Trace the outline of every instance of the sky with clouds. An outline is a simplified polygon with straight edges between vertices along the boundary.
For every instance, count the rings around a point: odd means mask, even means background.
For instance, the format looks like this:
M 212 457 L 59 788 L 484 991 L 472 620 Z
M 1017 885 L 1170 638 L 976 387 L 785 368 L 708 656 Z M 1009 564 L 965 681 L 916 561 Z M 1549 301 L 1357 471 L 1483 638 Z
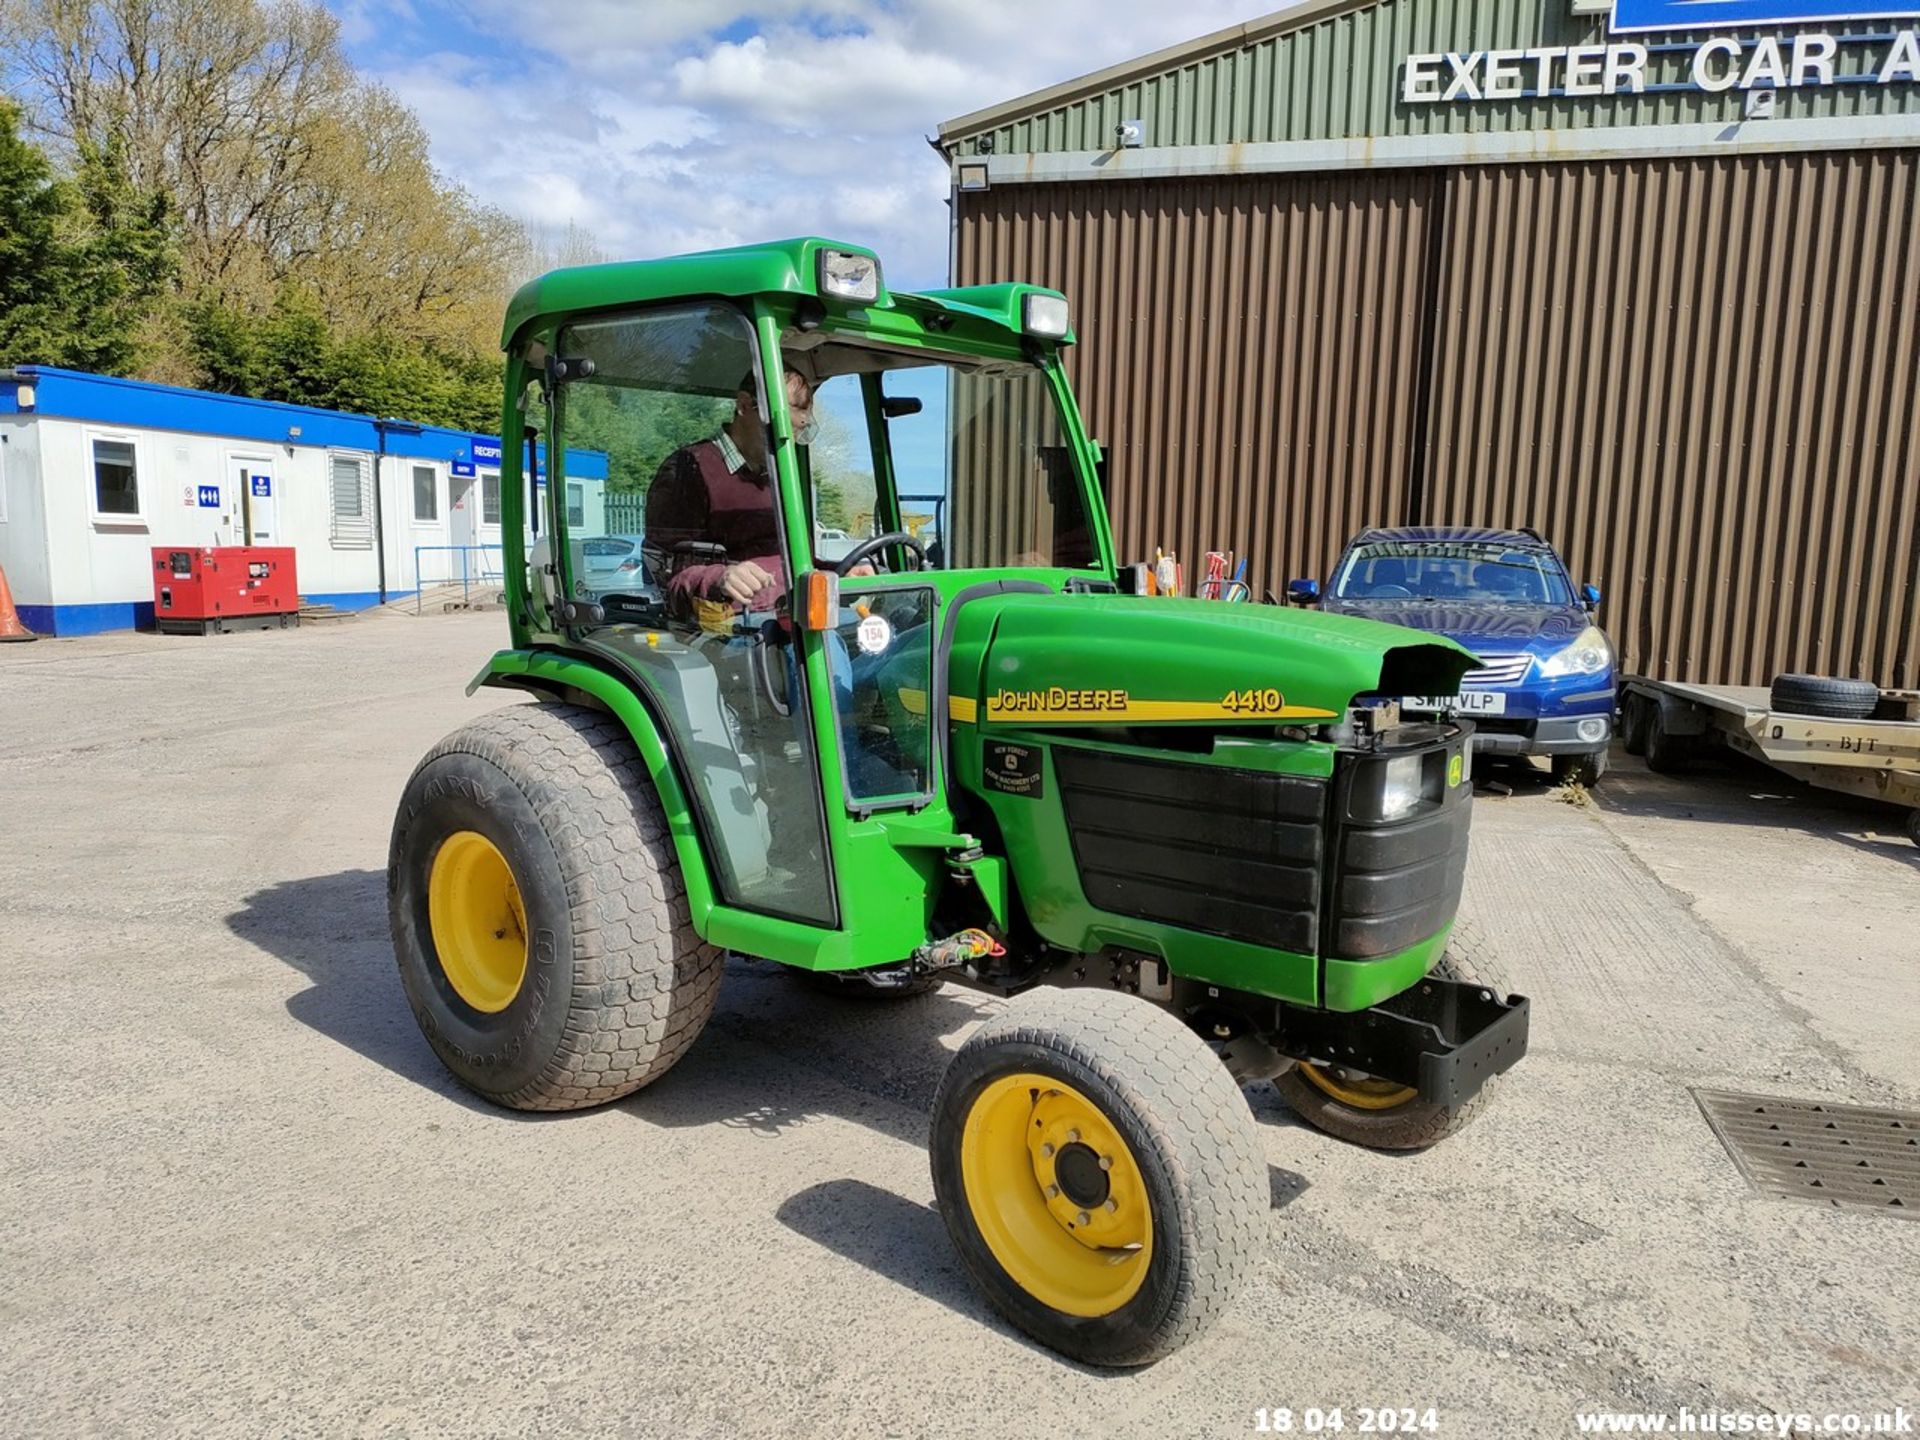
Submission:
M 552 235 L 577 225 L 611 258 L 637 258 L 792 234 L 821 233 L 872 244 L 883 256 L 891 282 L 910 289 L 946 279 L 948 177 L 927 141 L 941 121 L 1277 9 L 1254 0 L 750 0 L 329 0 L 356 64 L 411 105 L 429 130 L 437 166 L 478 196 Z

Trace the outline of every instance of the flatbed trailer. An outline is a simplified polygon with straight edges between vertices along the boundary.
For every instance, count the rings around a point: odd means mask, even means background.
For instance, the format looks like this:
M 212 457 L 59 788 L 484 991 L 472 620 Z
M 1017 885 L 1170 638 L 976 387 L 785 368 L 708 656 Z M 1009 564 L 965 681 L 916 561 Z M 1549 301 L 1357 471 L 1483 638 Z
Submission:
M 1882 800 L 1906 808 L 1908 835 L 1920 845 L 1920 691 L 1883 691 L 1871 718 L 1845 719 L 1801 714 L 1777 707 L 1767 687 L 1715 686 L 1628 677 L 1621 686 L 1622 734 L 1627 752 L 1645 756 L 1652 770 L 1678 771 L 1704 746 L 1719 743 L 1806 783 L 1825 789 Z

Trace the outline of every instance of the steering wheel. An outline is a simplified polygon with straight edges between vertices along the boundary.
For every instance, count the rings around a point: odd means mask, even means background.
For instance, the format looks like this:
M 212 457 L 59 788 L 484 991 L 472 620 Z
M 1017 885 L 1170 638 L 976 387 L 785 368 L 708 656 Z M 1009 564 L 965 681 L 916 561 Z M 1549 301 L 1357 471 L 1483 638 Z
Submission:
M 882 534 L 858 543 L 830 567 L 838 576 L 845 577 L 858 565 L 886 546 L 899 544 L 906 547 L 914 556 L 914 571 L 926 569 L 926 553 L 924 545 L 909 532 L 896 531 Z

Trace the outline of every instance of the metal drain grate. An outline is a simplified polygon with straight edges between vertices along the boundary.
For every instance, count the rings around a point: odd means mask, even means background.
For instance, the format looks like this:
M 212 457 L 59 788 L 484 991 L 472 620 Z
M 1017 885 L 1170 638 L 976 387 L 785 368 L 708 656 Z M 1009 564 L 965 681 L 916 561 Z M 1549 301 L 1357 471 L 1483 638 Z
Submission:
M 1720 1091 L 1693 1090 L 1702 1113 L 1749 1183 L 1766 1194 L 1824 1204 L 1867 1208 L 1920 1219 L 1920 1113 Z

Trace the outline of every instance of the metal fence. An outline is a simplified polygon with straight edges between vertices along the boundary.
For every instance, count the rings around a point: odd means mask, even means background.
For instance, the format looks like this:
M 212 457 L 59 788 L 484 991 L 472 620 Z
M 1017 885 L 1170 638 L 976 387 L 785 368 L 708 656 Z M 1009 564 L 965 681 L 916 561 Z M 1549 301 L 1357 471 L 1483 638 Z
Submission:
M 423 613 L 426 594 L 429 589 L 446 590 L 446 604 L 471 605 L 477 595 L 484 599 L 490 591 L 503 588 L 505 572 L 502 546 L 497 545 L 414 546 L 414 572 L 417 579 L 415 614 Z M 460 599 L 455 603 L 451 593 L 457 586 Z

